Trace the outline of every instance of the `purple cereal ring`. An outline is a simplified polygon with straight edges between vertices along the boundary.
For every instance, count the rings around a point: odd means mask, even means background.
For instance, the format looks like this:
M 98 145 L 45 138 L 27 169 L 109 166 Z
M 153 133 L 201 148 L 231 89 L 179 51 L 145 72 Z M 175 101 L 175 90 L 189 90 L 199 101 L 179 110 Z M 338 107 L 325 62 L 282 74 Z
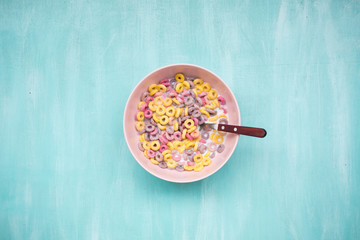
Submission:
M 165 169 L 166 167 L 167 169 L 167 163 L 164 161 L 160 162 L 159 162 L 158 166 L 161 168 Z
M 219 120 L 219 124 L 228 124 L 228 120 L 224 118 L 222 118 Z
M 211 153 L 209 157 L 212 159 L 215 157 L 215 152 L 212 153 L 212 155 Z
M 205 121 L 203 117 L 201 116 L 197 119 L 199 119 L 198 125 L 201 125 L 205 123 Z
M 189 107 L 188 112 L 188 114 L 192 115 L 193 111 L 197 109 L 194 107 Z
M 156 160 L 159 162 L 163 161 L 163 156 L 160 152 L 156 152 L 155 159 Z
M 205 98 L 196 97 L 195 100 L 196 98 L 196 103 L 200 105 L 201 107 L 203 104 L 203 100 L 201 100 Z
M 163 151 L 168 150 L 168 146 L 163 144 L 163 145 L 160 146 L 159 152 L 162 153 Z
M 145 110 L 144 114 L 145 118 L 151 119 L 150 118 L 152 117 L 153 113 L 150 109 L 146 109 L 148 110 Z
M 198 110 L 194 110 L 192 114 L 193 117 L 197 118 L 201 116 L 201 112 Z
M 140 135 L 144 133 L 145 132 L 145 128 L 140 131 L 138 131 L 139 136 Z
M 180 165 L 177 165 L 175 168 L 176 171 L 183 172 L 184 171 L 184 167 Z
M 198 151 L 202 154 L 204 154 L 207 149 L 207 146 L 203 144 L 202 144 L 198 147 Z
M 144 137 L 146 141 L 150 141 L 150 133 L 146 132 L 144 136 Z
M 185 154 L 190 155 L 192 155 L 194 151 L 191 149 L 187 149 L 186 151 L 185 149 Z
M 155 151 L 151 150 L 153 149 L 149 149 L 147 150 L 147 154 L 150 158 L 154 158 L 155 156 Z
M 226 101 L 224 97 L 220 96 L 218 96 L 218 98 L 217 98 L 219 103 L 222 105 L 225 105 L 226 103 Z
M 160 136 L 159 132 L 158 134 L 154 135 L 150 135 L 150 139 L 151 141 L 158 140 Z
M 188 105 L 193 105 L 194 103 L 194 99 L 190 96 L 186 96 L 188 97 L 185 97 L 184 101 L 185 105 L 190 106 Z
M 165 133 L 165 136 L 167 140 L 172 141 L 174 138 L 174 136 L 169 134 L 170 133 Z
M 196 93 L 195 95 L 194 91 L 190 91 L 190 95 L 194 98 L 196 97 Z M 194 86 L 195 85 L 191 82 L 193 85 L 192 87 L 191 86 L 191 85 L 190 83 L 190 88 L 192 88 L 194 88 Z
M 214 114 L 215 112 L 215 110 L 208 108 L 204 109 L 210 114 Z
M 150 124 L 146 124 L 145 127 L 146 132 L 153 132 L 155 130 L 155 126 Z
M 208 93 L 207 92 L 203 92 L 199 94 L 198 97 L 202 98 L 203 97 L 207 96 Z
M 181 132 L 177 131 L 173 134 L 174 139 L 180 141 L 182 140 L 182 136 Z
M 217 150 L 217 146 L 216 143 L 212 142 L 208 144 L 208 150 L 211 152 L 213 152 Z
M 143 147 L 141 142 L 139 142 L 138 145 L 139 150 L 143 152 L 145 149 Z
M 220 153 L 222 153 L 225 149 L 225 145 L 223 144 L 219 144 L 217 148 L 217 152 Z
M 141 101 L 145 101 L 145 99 L 149 96 L 149 92 L 145 92 L 141 95 L 140 99 Z
M 166 132 L 169 134 L 173 134 L 174 132 L 174 128 L 171 126 L 167 126 L 166 128 Z
M 157 124 L 153 118 L 151 118 L 150 123 L 153 125 L 157 125 Z

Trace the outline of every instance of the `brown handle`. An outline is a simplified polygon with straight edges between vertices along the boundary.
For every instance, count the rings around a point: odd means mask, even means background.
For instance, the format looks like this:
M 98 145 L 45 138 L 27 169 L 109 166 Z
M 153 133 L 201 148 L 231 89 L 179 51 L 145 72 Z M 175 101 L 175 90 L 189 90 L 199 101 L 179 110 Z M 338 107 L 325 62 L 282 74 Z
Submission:
M 218 131 L 222 131 L 226 132 L 233 133 L 250 136 L 262 138 L 266 136 L 267 133 L 265 129 L 260 128 L 256 128 L 240 126 L 232 125 L 218 124 Z

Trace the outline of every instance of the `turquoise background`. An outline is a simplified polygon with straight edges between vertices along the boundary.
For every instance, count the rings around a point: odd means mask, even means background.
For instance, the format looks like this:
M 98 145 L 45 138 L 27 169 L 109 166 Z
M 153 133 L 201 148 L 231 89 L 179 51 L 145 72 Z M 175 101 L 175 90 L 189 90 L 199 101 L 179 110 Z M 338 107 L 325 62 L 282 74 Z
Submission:
M 0 239 L 360 239 L 360 1 L 186 1 L 57 1 L 53 0 L 15 1 L 1 0 L 0 9 Z M 131 91 L 144 76 L 158 67 L 175 63 L 193 63 L 207 68 L 218 74 L 233 89 L 241 111 L 243 125 L 263 127 L 269 132 L 265 140 L 241 136 L 235 152 L 226 165 L 214 175 L 202 181 L 188 184 L 175 184 L 158 179 L 143 170 L 130 153 L 123 136 L 122 121 L 125 104 Z

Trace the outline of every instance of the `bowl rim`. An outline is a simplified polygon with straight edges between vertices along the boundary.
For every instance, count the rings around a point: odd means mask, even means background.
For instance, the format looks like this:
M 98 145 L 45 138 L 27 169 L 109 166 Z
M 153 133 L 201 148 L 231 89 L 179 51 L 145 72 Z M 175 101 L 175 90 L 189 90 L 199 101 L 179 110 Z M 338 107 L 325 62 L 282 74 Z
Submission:
M 204 179 L 214 174 L 222 168 L 226 164 L 233 154 L 236 148 L 239 139 L 239 135 L 235 138 L 235 142 L 234 146 L 230 150 L 229 158 L 211 172 L 204 175 L 200 175 L 190 180 L 179 180 L 175 181 L 154 173 L 149 169 L 147 169 L 143 163 L 135 157 L 135 155 L 129 143 L 127 135 L 124 129 L 127 129 L 127 124 L 125 120 L 126 112 L 128 111 L 130 99 L 133 97 L 134 91 L 143 81 L 156 72 L 166 68 L 173 67 L 183 66 L 199 68 L 200 69 L 208 72 L 215 76 L 218 79 L 228 88 L 229 92 L 235 100 L 235 104 L 237 109 L 238 109 L 237 113 L 238 121 L 239 122 L 235 124 L 241 125 L 241 118 L 240 109 L 236 100 L 235 96 L 228 85 L 216 74 L 210 70 L 206 68 L 202 67 L 198 65 L 186 63 L 179 63 L 175 64 L 170 64 L 156 69 L 152 71 L 142 78 L 133 89 L 130 94 L 126 103 L 125 108 L 123 114 L 123 132 L 127 146 L 131 153 L 133 157 L 144 170 L 156 177 L 169 182 L 180 183 L 189 183 L 199 181 Z

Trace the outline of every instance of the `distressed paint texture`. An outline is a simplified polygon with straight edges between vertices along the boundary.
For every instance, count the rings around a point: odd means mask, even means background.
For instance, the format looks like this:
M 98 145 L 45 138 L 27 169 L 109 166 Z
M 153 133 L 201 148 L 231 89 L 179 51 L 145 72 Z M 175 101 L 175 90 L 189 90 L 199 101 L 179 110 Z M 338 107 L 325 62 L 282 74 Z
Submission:
M 33 1 L 12 1 L 0 0 L 0 239 L 254 239 L 360 239 L 360 1 L 189 1 L 96 1 L 92 0 L 66 1 L 37 0 Z M 122 127 L 123 111 L 130 92 L 140 79 L 153 70 L 164 65 L 181 62 L 198 64 L 210 69 L 222 77 L 233 90 L 240 106 L 243 124 L 262 127 L 268 129 L 268 136 L 264 139 L 241 137 L 234 155 L 219 172 L 205 180 L 189 184 L 174 184 L 157 179 L 142 169 L 133 158 L 125 144 Z

